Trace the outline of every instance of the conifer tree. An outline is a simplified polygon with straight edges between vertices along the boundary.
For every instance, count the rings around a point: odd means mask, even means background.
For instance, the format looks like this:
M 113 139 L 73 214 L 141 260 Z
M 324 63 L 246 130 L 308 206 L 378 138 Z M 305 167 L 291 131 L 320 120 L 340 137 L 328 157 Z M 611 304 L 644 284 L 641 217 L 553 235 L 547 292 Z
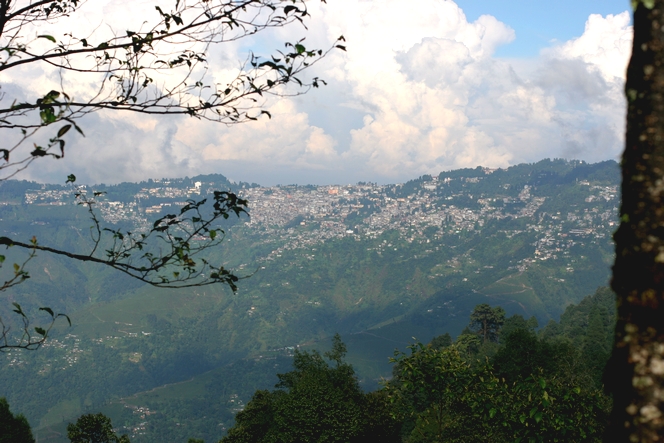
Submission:
M 470 323 L 469 328 L 477 333 L 482 338 L 483 344 L 488 341 L 497 342 L 498 340 L 500 330 L 505 321 L 505 312 L 503 308 L 499 306 L 493 308 L 487 304 L 480 304 L 475 307 L 470 317 Z

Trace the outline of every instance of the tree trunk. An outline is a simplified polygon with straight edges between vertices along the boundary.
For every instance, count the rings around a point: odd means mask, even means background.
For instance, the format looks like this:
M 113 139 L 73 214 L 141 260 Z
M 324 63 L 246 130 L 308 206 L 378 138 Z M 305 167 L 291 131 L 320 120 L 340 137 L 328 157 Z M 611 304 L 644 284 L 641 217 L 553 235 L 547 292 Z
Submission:
M 617 296 L 618 316 L 613 354 L 605 375 L 608 390 L 614 395 L 614 406 L 606 441 L 637 442 L 663 441 L 664 433 L 664 417 L 661 410 L 664 397 L 664 31 L 664 0 L 634 0 L 634 41 L 625 90 L 628 102 L 626 140 L 622 163 L 622 187 L 621 224 L 614 237 L 616 245 L 616 260 L 613 269 L 612 287 Z

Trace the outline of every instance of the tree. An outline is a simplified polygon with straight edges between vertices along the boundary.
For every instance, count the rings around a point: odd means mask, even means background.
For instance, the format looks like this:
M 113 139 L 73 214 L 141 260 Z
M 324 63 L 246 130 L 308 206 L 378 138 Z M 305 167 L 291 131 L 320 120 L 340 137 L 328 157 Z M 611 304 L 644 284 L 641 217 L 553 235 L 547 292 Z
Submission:
M 83 0 L 0 0 L 0 72 L 10 76 L 19 69 L 32 66 L 52 68 L 60 81 L 58 90 L 29 91 L 34 95 L 25 99 L 5 89 L 0 96 L 0 128 L 3 145 L 0 149 L 0 181 L 7 179 L 41 159 L 64 159 L 67 138 L 74 132 L 84 135 L 79 119 L 93 112 L 128 112 L 153 115 L 184 115 L 228 125 L 255 120 L 262 115 L 271 116 L 263 107 L 267 96 L 298 95 L 325 82 L 319 79 L 303 80 L 300 75 L 330 51 L 306 48 L 303 40 L 285 43 L 285 49 L 267 57 L 250 54 L 231 80 L 217 84 L 206 74 L 208 54 L 212 47 L 250 37 L 267 29 L 305 22 L 308 16 L 306 0 L 174 0 L 171 5 L 157 4 L 153 13 L 134 29 L 125 29 L 125 23 L 107 23 L 89 34 L 77 34 L 75 30 L 58 35 L 49 35 L 47 27 L 79 14 Z M 160 287 L 186 287 L 221 283 L 235 290 L 238 277 L 218 263 L 209 263 L 201 253 L 218 245 L 225 235 L 219 221 L 246 213 L 247 202 L 231 192 L 217 191 L 212 198 L 189 202 L 179 212 L 157 219 L 148 233 L 124 231 L 102 227 L 93 209 L 100 193 L 90 195 L 77 191 L 76 198 L 89 212 L 93 224 L 89 248 L 78 251 L 67 251 L 41 243 L 34 236 L 29 242 L 0 236 L 0 245 L 28 250 L 27 258 L 14 264 L 13 275 L 0 286 L 0 292 L 29 279 L 27 265 L 37 252 L 46 252 L 75 260 L 108 266 L 146 283 Z M 43 307 L 50 317 L 48 326 L 33 328 L 21 305 L 15 304 L 14 312 L 19 315 L 18 337 L 10 336 L 12 327 L 1 321 L 0 349 L 19 348 L 36 349 L 42 344 L 55 320 L 63 315 Z M 93 93 L 76 96 L 64 86 L 73 81 L 97 85 Z M 66 181 L 74 183 L 76 178 L 71 174 Z M 7 257 L 0 255 L 0 268 Z M 333 47 L 346 49 L 336 41 Z
M 598 382 L 602 379 L 602 375 L 610 354 L 608 345 L 606 342 L 606 337 L 603 317 L 606 317 L 606 313 L 601 311 L 600 306 L 594 305 L 591 310 L 588 320 L 588 326 L 586 334 L 584 338 L 581 350 L 584 357 L 585 363 L 593 374 L 595 381 Z
M 510 442 L 517 441 L 540 442 L 600 442 L 606 421 L 607 400 L 600 390 L 590 386 L 580 386 L 564 377 L 545 377 L 536 372 L 530 377 L 519 379 L 510 385 L 495 379 L 489 383 L 483 382 L 477 385 L 473 392 L 479 415 L 484 407 L 484 418 L 497 435 L 503 434 L 503 441 Z
M 275 442 L 294 443 L 361 442 L 376 438 L 384 442 L 398 442 L 398 424 L 392 417 L 393 412 L 386 396 L 379 394 L 364 394 L 357 381 L 352 366 L 343 361 L 347 349 L 337 333 L 334 338 L 332 350 L 324 354 L 328 362 L 316 351 L 310 352 L 296 352 L 293 363 L 293 371 L 278 375 L 280 380 L 275 391 L 257 391 L 244 410 L 237 414 L 235 424 L 220 443 L 244 443 Z
M 228 432 L 227 436 L 222 439 L 220 443 L 247 443 L 265 441 L 270 441 L 265 437 L 274 432 L 274 404 L 278 395 L 265 390 L 258 390 L 254 394 L 244 409 L 235 416 L 235 424 Z
M 550 363 L 550 356 L 545 353 L 542 344 L 535 334 L 527 329 L 515 329 L 503 340 L 501 336 L 502 348 L 491 358 L 498 377 L 505 377 L 509 382 L 511 377 L 517 377 L 525 378 L 532 374 L 539 368 L 541 368 Z
M 72 443 L 130 443 L 129 438 L 125 435 L 118 437 L 113 431 L 111 420 L 101 413 L 96 414 L 86 414 L 79 417 L 75 424 L 69 423 L 67 427 L 67 436 Z
M 396 365 L 393 372 L 395 378 L 386 385 L 387 394 L 405 410 L 403 414 L 409 423 L 410 434 L 413 441 L 433 442 L 448 441 L 457 441 L 464 436 L 468 436 L 471 440 L 480 426 L 470 426 L 470 409 L 465 401 L 467 390 L 472 383 L 474 375 L 470 365 L 466 363 L 455 346 L 436 348 L 418 343 L 408 347 L 411 351 L 410 355 L 395 351 L 395 357 L 390 360 Z
M 351 366 L 342 360 L 347 350 L 337 334 L 334 338 L 332 350 L 324 355 L 333 365 L 329 365 L 317 352 L 296 354 L 293 361 L 294 370 L 288 373 L 279 375 L 280 382 L 276 386 L 287 390 L 287 395 L 280 395 L 275 406 L 275 422 L 280 441 L 299 442 L 338 442 L 361 441 L 363 405 L 364 396 L 360 388 Z
M 405 442 L 473 442 L 477 441 L 508 442 L 520 441 L 537 442 L 555 441 L 576 442 L 600 441 L 606 420 L 607 399 L 595 386 L 580 385 L 565 374 L 561 377 L 553 371 L 543 370 L 534 359 L 513 354 L 522 352 L 525 347 L 537 348 L 537 338 L 526 330 L 520 330 L 510 335 L 509 341 L 497 358 L 503 365 L 498 377 L 490 364 L 471 366 L 457 350 L 455 345 L 440 349 L 418 344 L 411 346 L 411 355 L 398 353 L 393 361 L 397 363 L 394 378 L 386 386 L 387 393 L 402 409 L 406 422 L 403 427 L 408 430 Z M 525 346 L 517 343 L 522 339 L 527 340 Z
M 449 333 L 445 333 L 437 336 L 433 338 L 429 344 L 431 346 L 436 349 L 441 349 L 449 346 L 452 345 L 452 338 L 450 334 Z
M 455 342 L 455 346 L 458 351 L 467 358 L 476 356 L 479 352 L 481 347 L 483 345 L 479 336 L 471 331 L 466 327 L 462 332 L 457 338 Z
M 488 341 L 494 342 L 498 342 L 499 333 L 502 326 L 505 321 L 505 312 L 503 308 L 499 306 L 493 308 L 487 304 L 480 304 L 475 307 L 470 317 L 470 323 L 469 328 L 477 333 L 482 339 L 484 344 Z
M 512 333 L 520 330 L 524 330 L 532 332 L 537 328 L 538 324 L 537 319 L 533 316 L 527 320 L 522 316 L 518 314 L 515 314 L 505 320 L 500 330 L 500 343 L 505 343 L 505 341 Z
M 35 443 L 30 426 L 26 418 L 21 414 L 15 415 L 10 411 L 8 403 L 5 398 L 0 398 L 0 443 Z
M 650 442 L 664 439 L 664 416 L 662 412 L 664 377 L 664 242 L 664 111 L 664 0 L 637 0 L 632 2 L 634 31 L 632 55 L 629 63 L 625 88 L 627 103 L 626 145 L 621 164 L 622 172 L 620 225 L 615 235 L 616 255 L 611 286 L 616 293 L 618 310 L 613 353 L 606 372 L 607 385 L 614 398 L 614 404 L 609 432 L 612 441 Z

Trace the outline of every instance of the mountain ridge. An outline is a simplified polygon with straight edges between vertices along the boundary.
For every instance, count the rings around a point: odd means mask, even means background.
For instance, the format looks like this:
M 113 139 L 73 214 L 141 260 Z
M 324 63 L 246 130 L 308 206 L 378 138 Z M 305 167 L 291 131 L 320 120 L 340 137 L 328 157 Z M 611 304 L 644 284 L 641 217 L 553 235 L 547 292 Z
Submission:
M 285 186 L 232 188 L 250 198 L 250 215 L 226 226 L 227 241 L 209 254 L 248 278 L 242 281 L 237 295 L 221 288 L 167 292 L 163 293 L 87 264 L 81 266 L 44 255 L 37 257 L 30 283 L 18 287 L 12 296 L 25 301 L 26 309 L 48 304 L 72 315 L 73 328 L 58 325 L 48 346 L 36 353 L 7 355 L 0 377 L 10 404 L 26 414 L 34 427 L 49 427 L 83 412 L 116 405 L 120 399 L 170 383 L 177 383 L 258 355 L 269 369 L 272 356 L 340 332 L 349 342 L 350 355 L 367 387 L 390 371 L 387 359 L 396 345 L 409 343 L 413 335 L 424 341 L 444 332 L 458 335 L 475 303 L 502 304 L 509 314 L 536 315 L 541 326 L 607 282 L 612 255 L 611 232 L 617 220 L 619 171 L 615 161 L 591 165 L 577 161 L 547 160 L 495 171 L 479 168 L 424 176 L 399 185 Z M 60 245 L 78 248 L 89 223 L 84 214 L 68 210 L 73 202 L 63 187 L 40 186 L 39 192 L 23 187 L 23 195 L 0 207 L 3 233 L 34 236 Z M 208 180 L 156 181 L 107 193 L 105 202 L 122 202 L 120 206 L 99 202 L 101 214 L 109 207 L 106 223 L 138 226 L 173 210 L 176 202 L 206 197 L 217 177 Z M 236 392 L 222 379 L 226 400 L 249 401 L 241 397 L 268 380 L 256 374 L 244 381 L 226 374 L 236 385 L 247 387 Z M 115 412 L 114 423 L 124 426 L 135 424 L 135 413 Z M 230 424 L 235 403 L 229 403 L 218 423 Z M 124 207 L 135 215 L 114 220 Z M 0 200 L 13 195 L 0 184 Z M 155 441 L 138 432 L 132 441 Z

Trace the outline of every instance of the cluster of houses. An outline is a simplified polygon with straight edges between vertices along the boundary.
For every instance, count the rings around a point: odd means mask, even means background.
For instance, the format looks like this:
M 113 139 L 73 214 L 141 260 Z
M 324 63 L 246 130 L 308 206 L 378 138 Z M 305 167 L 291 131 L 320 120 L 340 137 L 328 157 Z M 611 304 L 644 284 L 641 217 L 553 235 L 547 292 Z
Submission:
M 491 219 L 519 218 L 527 221 L 526 226 L 505 233 L 510 237 L 526 230 L 537 232 L 539 237 L 534 256 L 524 261 L 521 266 L 539 260 L 555 259 L 581 238 L 604 238 L 614 229 L 618 203 L 616 186 L 596 186 L 584 180 L 576 183 L 585 195 L 585 207 L 570 208 L 565 212 L 548 213 L 540 211 L 547 198 L 535 195 L 531 186 L 522 187 L 517 197 L 505 197 L 500 188 L 489 194 L 472 195 L 469 191 L 446 192 L 447 187 L 456 180 L 466 183 L 478 183 L 478 177 L 444 178 L 431 177 L 406 193 L 401 189 L 402 185 L 380 185 L 369 183 L 340 186 L 285 186 L 244 188 L 240 195 L 249 201 L 250 216 L 244 224 L 248 233 L 273 246 L 272 250 L 259 260 L 274 260 L 286 250 L 309 249 L 322 242 L 335 238 L 376 239 L 388 231 L 397 232 L 400 239 L 410 243 L 438 240 L 447 235 L 480 230 Z M 165 211 L 178 211 L 189 199 L 198 197 L 209 189 L 209 183 L 194 182 L 193 186 L 179 181 L 157 180 L 147 185 L 126 202 L 108 201 L 101 197 L 95 204 L 105 222 L 130 221 L 138 228 L 148 228 L 155 216 Z M 71 190 L 44 186 L 42 190 L 26 192 L 25 204 L 61 205 L 73 202 Z M 155 196 L 161 203 L 148 206 L 142 203 Z M 92 194 L 90 189 L 80 185 L 78 192 Z M 381 253 L 388 245 L 381 243 L 375 249 Z
M 439 240 L 446 235 L 479 230 L 491 219 L 517 218 L 526 220 L 525 228 L 515 228 L 505 233 L 509 237 L 527 230 L 536 232 L 539 238 L 533 261 L 554 258 L 581 238 L 604 238 L 615 228 L 618 201 L 616 186 L 592 186 L 587 182 L 578 183 L 585 195 L 585 207 L 570 208 L 565 214 L 538 212 L 547 198 L 533 195 L 532 188 L 525 186 L 516 198 L 487 195 L 474 196 L 462 193 L 441 196 L 439 190 L 452 180 L 440 182 L 434 177 L 411 194 L 399 197 L 394 185 L 383 186 L 368 184 L 341 186 L 314 186 L 259 187 L 245 190 L 242 196 L 250 201 L 251 219 L 244 224 L 253 232 L 276 246 L 265 259 L 274 259 L 286 250 L 309 248 L 329 239 L 347 237 L 376 239 L 388 231 L 398 232 L 399 238 L 409 243 L 416 242 L 427 243 L 433 240 Z M 476 202 L 472 207 L 454 204 L 461 196 Z M 380 252 L 393 245 L 383 241 L 375 248 Z M 509 213 L 503 208 L 510 204 L 517 204 L 517 210 Z

